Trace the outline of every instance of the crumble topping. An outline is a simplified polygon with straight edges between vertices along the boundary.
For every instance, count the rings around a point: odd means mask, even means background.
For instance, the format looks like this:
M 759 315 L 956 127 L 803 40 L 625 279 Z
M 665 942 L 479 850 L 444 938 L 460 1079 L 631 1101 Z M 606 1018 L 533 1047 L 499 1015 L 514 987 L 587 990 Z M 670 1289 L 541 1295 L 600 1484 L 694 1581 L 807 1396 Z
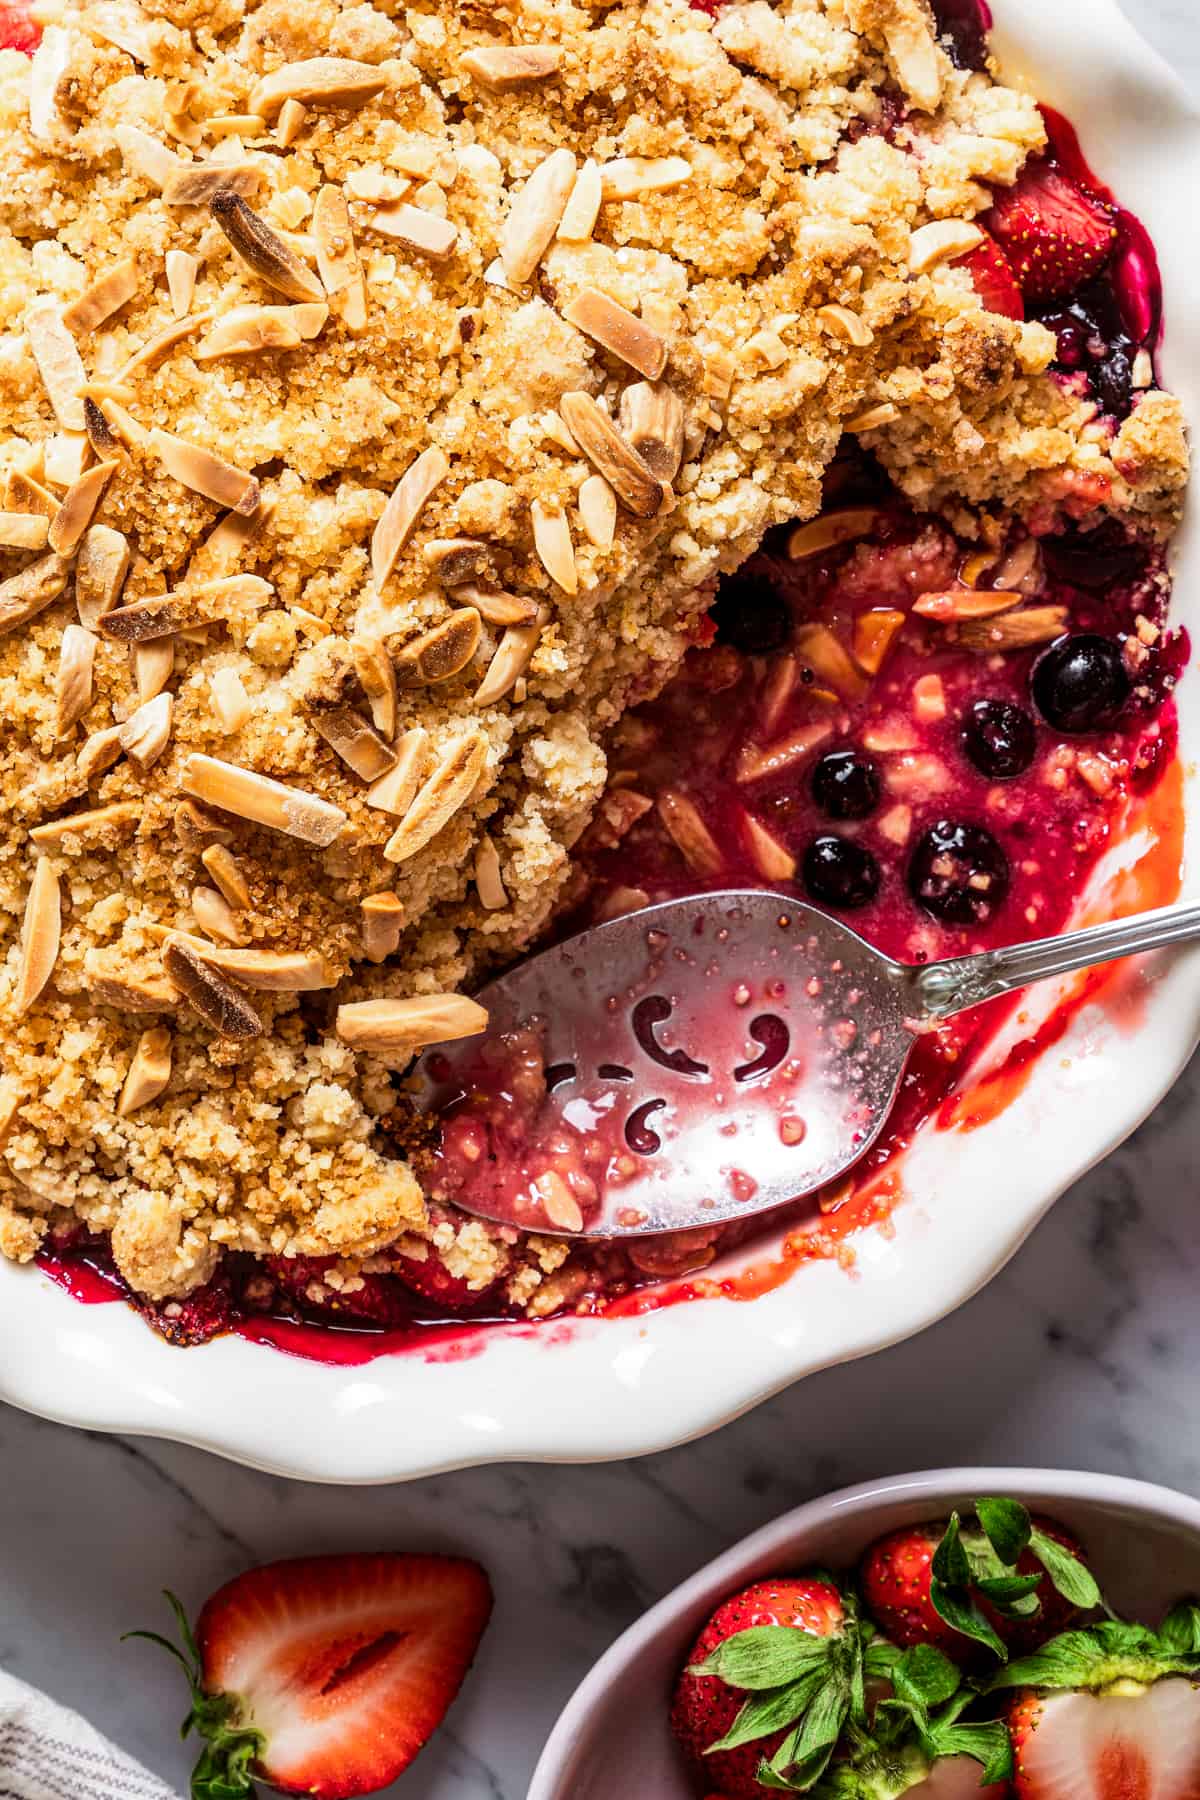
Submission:
M 552 1312 L 580 1282 L 561 1243 L 495 1231 L 428 1204 L 406 1164 L 382 1153 L 374 1128 L 395 1104 L 391 1073 L 429 1033 L 480 1029 L 464 983 L 529 942 L 551 912 L 604 786 L 608 733 L 677 666 L 720 573 L 743 562 L 770 526 L 819 512 L 822 475 L 846 430 L 870 446 L 903 493 L 984 542 L 1001 511 L 1047 523 L 1110 509 L 1160 537 L 1173 526 L 1187 465 L 1178 403 L 1149 390 L 1116 434 L 1091 401 L 1050 374 L 1053 333 L 986 312 L 959 261 L 980 239 L 975 219 L 1045 141 L 1034 101 L 949 61 L 921 0 L 734 0 L 712 18 L 675 0 L 609 8 L 525 0 L 487 10 L 291 0 L 97 0 L 53 8 L 35 58 L 0 51 L 0 479 L 0 705 L 4 718 L 0 899 L 6 926 L 0 1252 L 28 1259 L 49 1223 L 71 1217 L 110 1236 L 118 1268 L 141 1295 L 183 1295 L 210 1277 L 221 1250 L 337 1258 L 343 1284 L 389 1245 L 418 1260 L 432 1247 L 470 1292 L 505 1278 L 511 1303 Z

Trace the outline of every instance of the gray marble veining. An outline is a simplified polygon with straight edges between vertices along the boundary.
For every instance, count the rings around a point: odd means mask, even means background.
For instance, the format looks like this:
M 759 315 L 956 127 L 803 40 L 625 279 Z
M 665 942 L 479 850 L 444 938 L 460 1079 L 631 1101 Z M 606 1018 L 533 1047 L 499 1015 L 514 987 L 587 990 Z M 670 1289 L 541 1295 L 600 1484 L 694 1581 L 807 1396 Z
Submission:
M 1200 1245 L 1193 1212 L 1200 1076 L 1194 1067 L 1135 1138 L 1066 1196 L 1004 1273 L 972 1303 L 896 1351 L 817 1376 L 708 1440 L 634 1463 L 586 1468 L 511 1467 L 469 1471 L 398 1489 L 341 1490 L 281 1482 L 182 1448 L 75 1433 L 0 1408 L 0 1663 L 75 1705 L 183 1792 L 188 1763 L 174 1730 L 183 1702 L 176 1670 L 147 1644 L 117 1644 L 126 1627 L 165 1622 L 159 1590 L 170 1585 L 191 1606 L 247 1562 L 305 1551 L 384 1546 L 458 1549 L 480 1557 L 494 1579 L 498 1609 L 478 1666 L 444 1730 L 394 1791 L 409 1800 L 520 1800 L 541 1744 L 563 1700 L 607 1643 L 656 1597 L 733 1540 L 795 1503 L 840 1483 L 914 1467 L 984 1461 L 1104 1468 L 1200 1491 L 1194 1372 L 1200 1364 Z M 1200 88 L 1200 22 L 1194 0 L 1127 0 L 1129 12 L 1184 76 Z

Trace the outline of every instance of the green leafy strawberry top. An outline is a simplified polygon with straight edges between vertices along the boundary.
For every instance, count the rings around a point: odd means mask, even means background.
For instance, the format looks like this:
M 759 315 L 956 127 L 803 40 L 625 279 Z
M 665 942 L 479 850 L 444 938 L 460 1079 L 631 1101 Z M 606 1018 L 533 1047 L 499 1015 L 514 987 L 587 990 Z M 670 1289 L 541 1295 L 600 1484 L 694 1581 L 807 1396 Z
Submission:
M 122 1638 L 139 1638 L 158 1644 L 179 1662 L 187 1675 L 192 1704 L 181 1726 L 180 1737 L 186 1739 L 193 1730 L 207 1742 L 190 1777 L 191 1800 L 245 1800 L 256 1792 L 251 1771 L 265 1748 L 263 1733 L 239 1722 L 237 1697 L 226 1694 L 210 1694 L 204 1690 L 200 1653 L 182 1604 L 168 1589 L 164 1594 L 175 1616 L 183 1649 L 157 1632 L 137 1630 L 126 1633 Z

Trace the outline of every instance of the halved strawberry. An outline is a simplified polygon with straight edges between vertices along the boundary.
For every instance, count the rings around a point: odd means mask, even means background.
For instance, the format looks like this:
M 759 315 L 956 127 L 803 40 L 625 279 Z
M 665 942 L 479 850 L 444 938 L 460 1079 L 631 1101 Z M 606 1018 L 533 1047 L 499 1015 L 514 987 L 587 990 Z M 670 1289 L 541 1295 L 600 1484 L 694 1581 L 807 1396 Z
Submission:
M 0 48 L 9 48 L 30 54 L 36 49 L 41 39 L 41 29 L 31 18 L 28 5 L 19 0 L 0 0 Z
M 412 1761 L 446 1714 L 473 1659 L 492 1608 L 491 1588 L 485 1572 L 472 1560 L 383 1552 L 299 1558 L 256 1567 L 228 1583 L 204 1604 L 193 1636 L 178 1601 L 169 1595 L 183 1638 L 183 1652 L 154 1632 L 138 1632 L 169 1649 L 187 1669 L 194 1702 L 183 1732 L 194 1728 L 207 1742 L 192 1777 L 192 1800 L 229 1800 L 252 1793 L 256 1778 L 282 1792 L 335 1800 L 373 1792 L 393 1781 Z
M 1118 237 L 1111 208 L 1086 192 L 1053 164 L 1041 158 L 1028 164 L 1014 187 L 1000 193 L 983 223 L 1007 256 L 1025 299 L 1036 302 L 1065 298 L 1092 279 L 1109 259 Z
M 984 240 L 965 256 L 957 259 L 955 266 L 963 269 L 969 276 L 986 310 L 1022 322 L 1025 317 L 1024 300 L 1010 261 L 994 238 L 985 235 Z

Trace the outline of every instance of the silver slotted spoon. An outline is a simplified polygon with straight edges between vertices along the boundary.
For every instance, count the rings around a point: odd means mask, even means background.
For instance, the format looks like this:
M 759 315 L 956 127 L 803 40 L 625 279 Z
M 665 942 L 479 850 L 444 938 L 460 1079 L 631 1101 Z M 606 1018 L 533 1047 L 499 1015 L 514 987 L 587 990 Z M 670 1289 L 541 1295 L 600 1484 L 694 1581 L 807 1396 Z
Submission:
M 605 1180 L 576 1232 L 512 1197 L 512 1183 L 475 1183 L 460 1205 L 482 1217 L 553 1233 L 599 1239 L 647 1235 L 745 1219 L 805 1195 L 846 1171 L 872 1146 L 885 1125 L 916 1038 L 924 1029 L 975 1005 L 1040 980 L 1200 937 L 1200 905 L 1159 910 L 1065 935 L 914 967 L 897 964 L 834 918 L 778 894 L 750 889 L 681 898 L 596 926 L 514 967 L 480 992 L 491 1019 L 486 1037 L 429 1050 L 417 1065 L 412 1090 L 419 1106 L 438 1107 L 480 1082 L 480 1055 L 503 1034 L 532 1026 L 541 1033 L 549 1088 L 536 1130 L 560 1123 L 572 1139 L 601 1123 L 620 1153 L 620 1176 Z

